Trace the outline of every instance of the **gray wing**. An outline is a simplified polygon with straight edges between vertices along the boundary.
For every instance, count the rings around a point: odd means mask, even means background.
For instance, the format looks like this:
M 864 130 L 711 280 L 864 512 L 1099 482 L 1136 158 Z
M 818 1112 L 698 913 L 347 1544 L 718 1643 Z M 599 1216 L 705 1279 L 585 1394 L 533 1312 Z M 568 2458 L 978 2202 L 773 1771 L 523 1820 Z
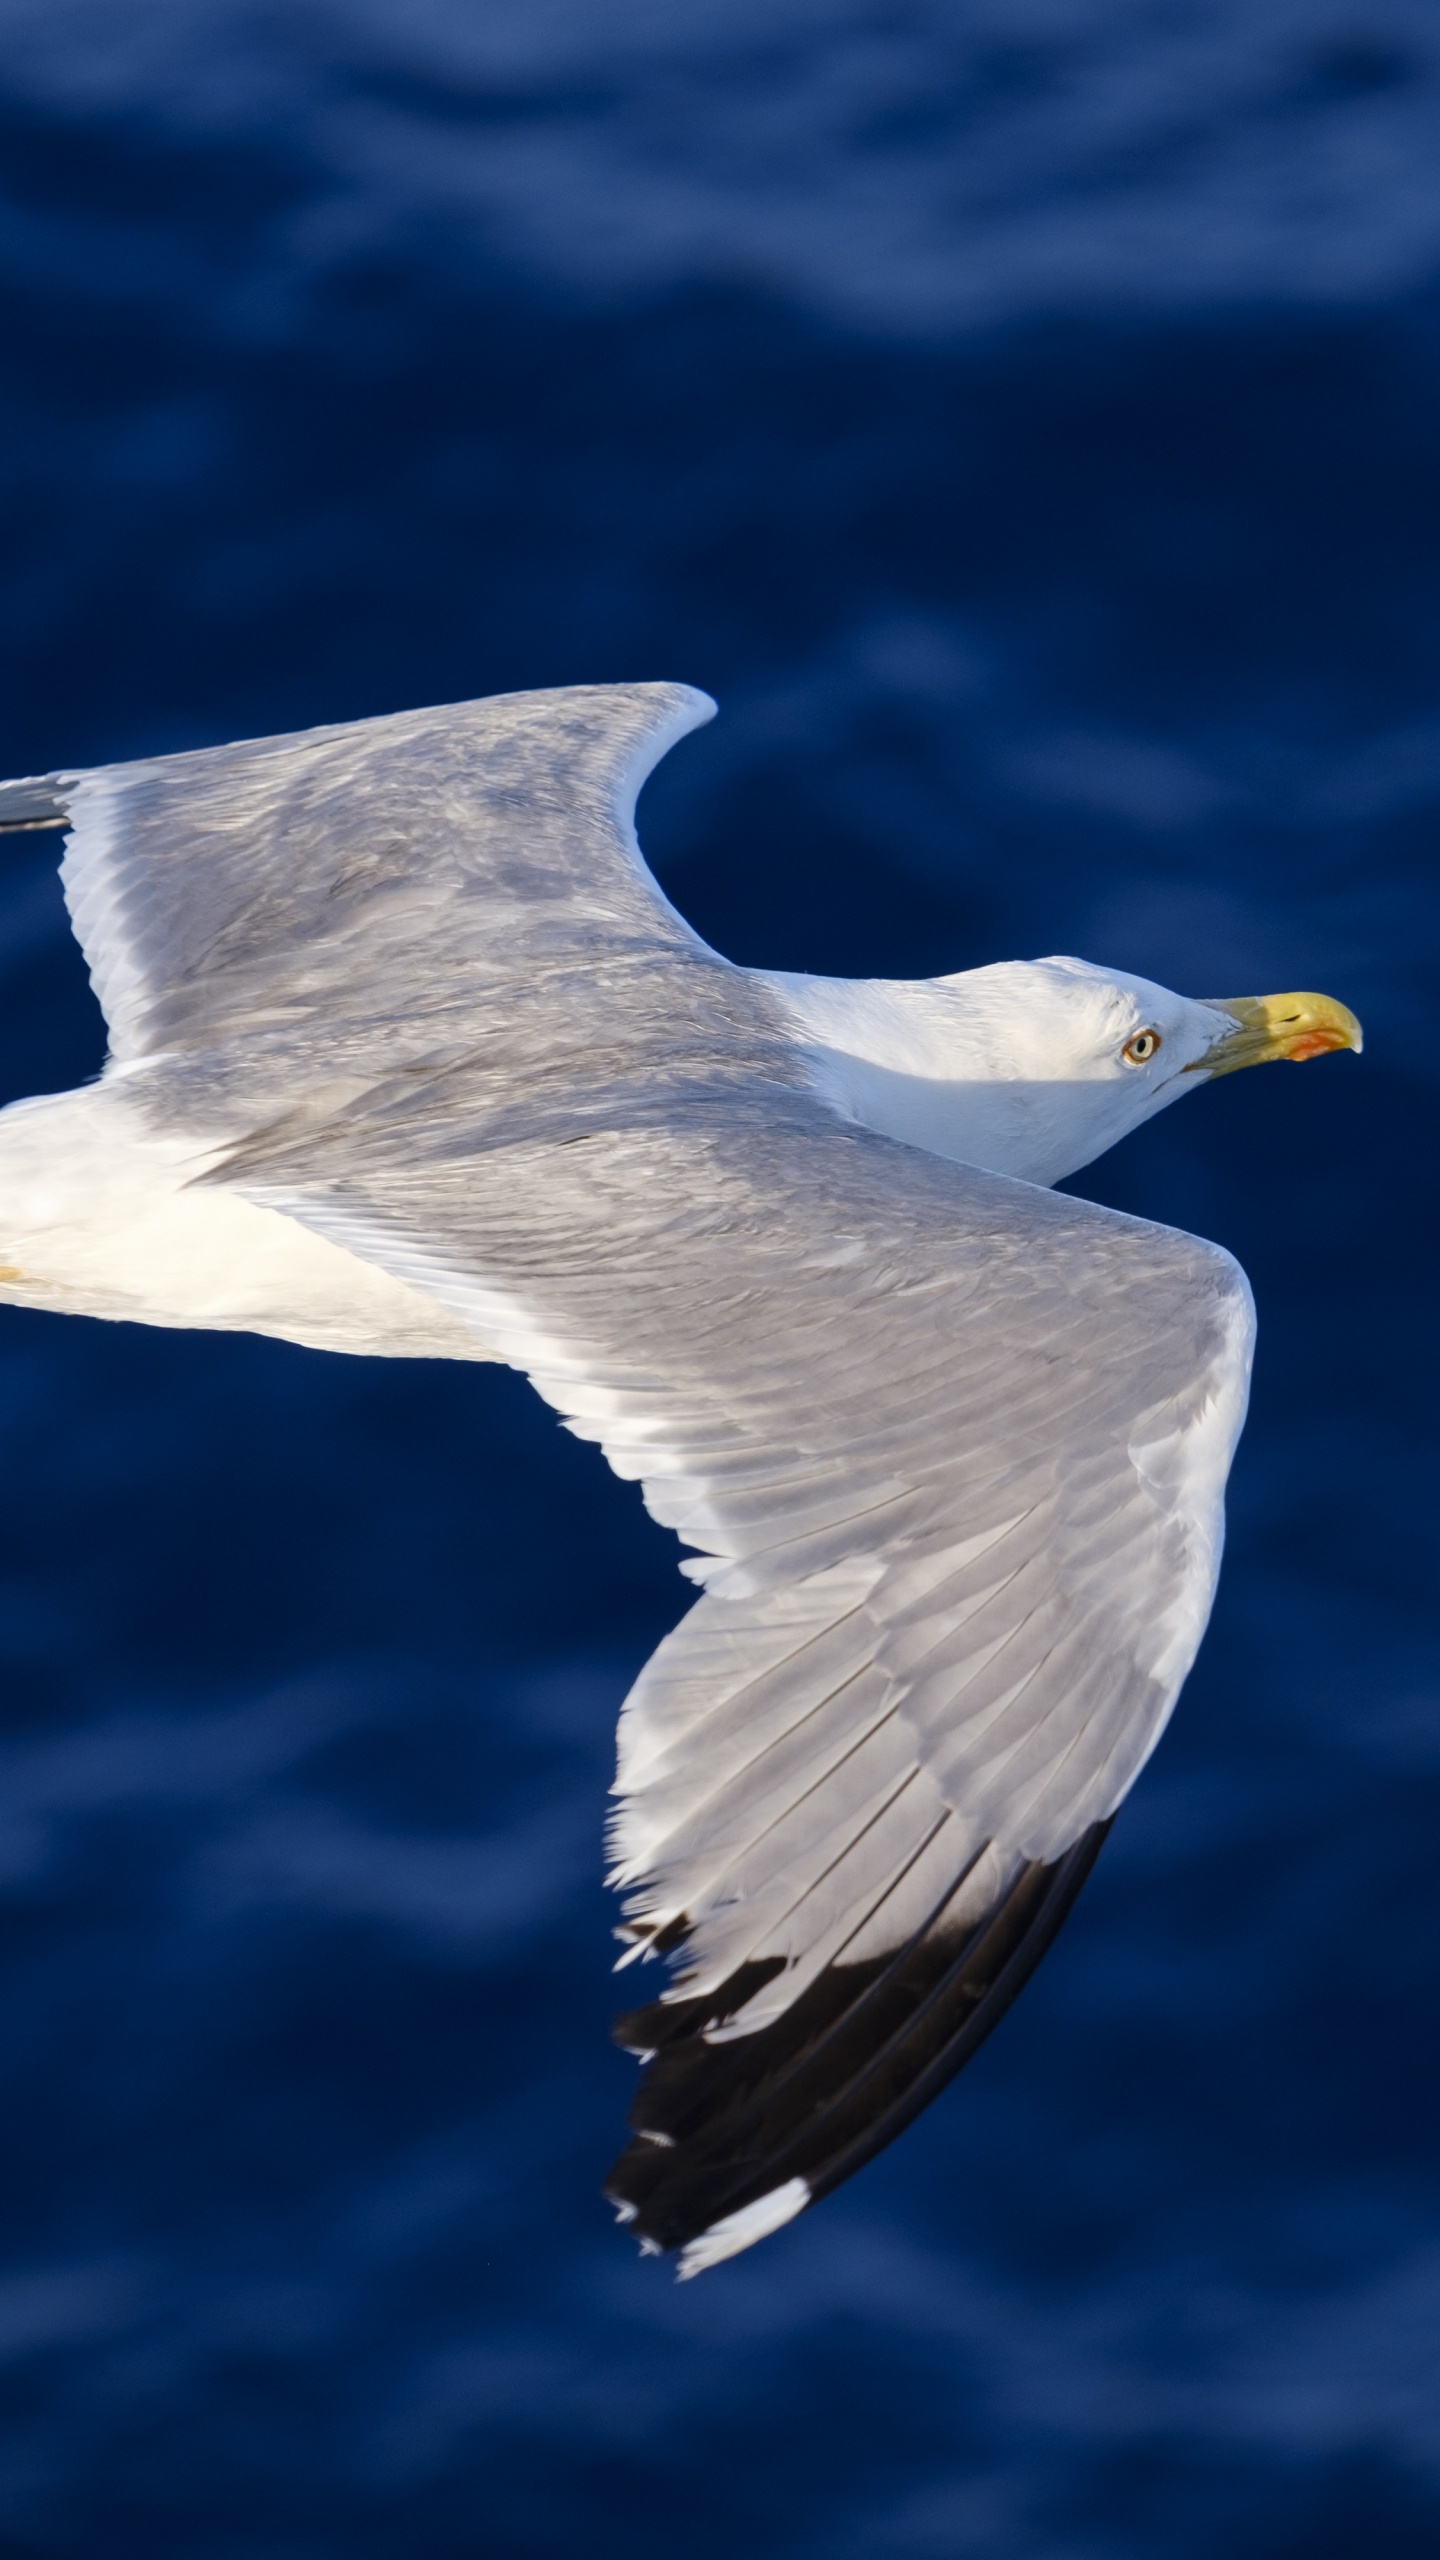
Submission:
M 1189 1238 L 847 1131 L 801 1097 L 770 1091 L 576 1137 L 460 1153 L 425 1130 L 345 1129 L 250 1161 L 252 1192 L 434 1293 L 516 1365 L 702 1557 L 688 1567 L 706 1593 L 645 1669 L 622 1714 L 613 1848 L 632 1953 L 675 1956 L 674 1979 L 620 2034 L 647 2062 L 629 2146 L 608 2190 L 647 2246 L 683 2248 L 686 2274 L 749 2243 L 835 2185 L 900 2129 L 975 2048 L 1039 1959 L 1170 1712 L 1205 1625 L 1218 1566 L 1224 1481 L 1244 1407 L 1250 1348 L 1249 1291 L 1230 1258 Z
M 158 1121 L 228 1134 L 221 1178 L 429 1291 L 516 1364 L 693 1548 L 706 1593 L 645 1669 L 622 1716 L 614 1853 L 632 1954 L 675 1957 L 674 1978 L 624 2030 L 649 2056 L 630 2145 L 610 2190 L 648 2246 L 684 2246 L 686 2272 L 761 2236 L 887 2141 L 976 2045 L 1038 1958 L 1167 1716 L 1205 1624 L 1218 1563 L 1223 1487 L 1249 1374 L 1249 1292 L 1230 1258 L 1192 1239 L 931 1158 L 843 1125 L 811 1093 L 763 987 L 703 949 L 648 880 L 629 823 L 637 778 L 709 706 L 680 689 L 634 687 L 508 699 L 13 789 L 9 815 L 33 823 L 48 788 L 79 816 L 69 894 L 133 1093 Z
M 508 696 L 0 786 L 0 825 L 70 824 L 63 885 L 119 1064 L 183 1060 L 171 1084 L 176 1114 L 248 1121 L 268 1102 L 292 1110 L 311 1092 L 330 1108 L 348 1082 L 365 1091 L 379 1074 L 443 1068 L 494 1030 L 483 997 L 502 989 L 509 1007 L 508 1066 L 529 1038 L 526 1066 L 545 1085 L 554 1020 L 566 1020 L 603 1065 L 613 1047 L 611 990 L 631 983 L 624 1072 L 637 1074 L 644 991 L 687 963 L 708 982 L 729 974 L 669 905 L 637 853 L 632 815 L 639 785 L 671 743 L 714 714 L 710 698 L 685 686 L 632 684 Z M 648 1022 L 655 1068 L 685 1053 L 661 1003 Z M 157 1113 L 166 1078 L 150 1078 Z

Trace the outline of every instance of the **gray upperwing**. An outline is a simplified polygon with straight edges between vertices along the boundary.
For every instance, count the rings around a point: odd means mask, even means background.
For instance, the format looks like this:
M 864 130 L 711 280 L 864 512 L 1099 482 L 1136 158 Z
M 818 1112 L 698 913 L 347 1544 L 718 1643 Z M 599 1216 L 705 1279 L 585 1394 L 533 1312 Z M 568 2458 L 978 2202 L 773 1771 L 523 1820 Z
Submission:
M 1112 1814 L 1162 1731 L 1204 1625 L 1218 1567 L 1223 1484 L 1244 1404 L 1250 1345 L 1249 1291 L 1230 1257 L 1197 1240 L 843 1128 L 812 1098 L 758 1086 L 747 1096 L 583 1134 L 580 1143 L 465 1146 L 425 1113 L 381 1133 L 362 1113 L 253 1151 L 253 1193 L 438 1298 L 518 1366 L 690 1545 L 706 1594 L 652 1658 L 624 1711 L 613 1850 L 635 1952 L 675 1953 L 680 1972 L 624 2036 L 655 2056 L 612 2193 L 647 2242 L 700 2247 L 686 2271 L 759 2236 L 889 2140 L 989 2030 L 1055 1931 Z
M 0 824 L 72 823 L 62 880 L 120 1064 L 181 1055 L 188 1061 L 184 1108 L 199 1116 L 218 1101 L 224 1121 L 287 1105 L 322 1083 L 333 1100 L 387 1073 L 453 1058 L 493 1032 L 497 996 L 509 1008 L 511 1072 L 545 1071 L 557 974 L 575 982 L 574 1026 L 592 1041 L 618 1025 L 607 995 L 647 982 L 664 962 L 725 970 L 668 904 L 640 858 L 632 824 L 636 791 L 667 746 L 713 713 L 708 697 L 682 685 L 629 685 L 518 694 L 0 786 Z M 663 1048 L 665 1002 L 651 997 L 651 1030 Z M 547 1003 L 526 1005 L 544 982 Z

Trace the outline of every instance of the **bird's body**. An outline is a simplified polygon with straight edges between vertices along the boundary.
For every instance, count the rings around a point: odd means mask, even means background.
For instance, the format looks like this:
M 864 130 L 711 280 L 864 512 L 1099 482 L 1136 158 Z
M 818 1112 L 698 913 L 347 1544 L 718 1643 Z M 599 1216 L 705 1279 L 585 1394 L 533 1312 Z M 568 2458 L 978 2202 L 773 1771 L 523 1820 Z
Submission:
M 111 1028 L 113 1059 L 100 1085 L 0 1113 L 0 1290 L 29 1303 L 170 1324 L 243 1326 L 338 1350 L 493 1358 L 517 1364 L 692 1548 L 704 1596 L 647 1665 L 623 1712 L 613 1845 L 631 1955 L 679 1954 L 675 1980 L 625 2031 L 650 2065 L 612 2196 L 649 2247 L 680 2246 L 689 2273 L 772 2230 L 886 2142 L 972 2050 L 1039 1959 L 1168 1715 L 1204 1628 L 1218 1570 L 1225 1477 L 1244 1412 L 1253 1319 L 1243 1274 L 1219 1249 L 1045 1189 L 1182 1092 L 1237 1064 L 1359 1042 L 1354 1019 L 1323 998 L 1205 1004 L 1077 961 L 1015 963 L 909 987 L 740 971 L 701 944 L 644 871 L 630 817 L 644 772 L 712 707 L 682 687 L 633 686 L 516 697 L 0 789 L 0 825 L 74 820 L 66 891 Z
M 161 1133 L 147 1108 L 144 1081 L 113 1075 L 94 1087 L 28 1101 L 0 1114 L 0 1289 L 14 1301 L 152 1323 L 258 1330 L 325 1349 L 393 1355 L 483 1357 L 473 1330 L 447 1319 L 433 1299 L 232 1188 L 203 1183 L 229 1153 L 223 1135 L 207 1148 L 198 1129 Z M 1150 1111 L 1165 1107 L 1180 1077 L 1235 1025 L 1213 1007 L 1187 1004 L 1154 984 L 1052 962 L 1004 964 L 930 982 L 845 981 L 736 970 L 793 1045 L 794 1074 L 846 1120 L 930 1153 L 1046 1186 L 1090 1161 L 1139 1118 L 1133 1075 L 1059 1071 L 1109 1066 L 1140 1019 L 1173 1017 L 1165 1078 L 1145 1094 Z M 1076 1036 L 1063 1060 L 1043 1054 L 1059 996 L 1072 999 Z
M 387 1356 L 489 1357 L 475 1334 L 420 1291 L 283 1215 L 227 1188 L 198 1181 L 224 1149 L 198 1150 L 188 1139 L 157 1134 L 119 1078 L 67 1093 L 36 1098 L 0 1113 L 0 1300 L 95 1316 L 178 1327 L 256 1331 L 324 1350 Z

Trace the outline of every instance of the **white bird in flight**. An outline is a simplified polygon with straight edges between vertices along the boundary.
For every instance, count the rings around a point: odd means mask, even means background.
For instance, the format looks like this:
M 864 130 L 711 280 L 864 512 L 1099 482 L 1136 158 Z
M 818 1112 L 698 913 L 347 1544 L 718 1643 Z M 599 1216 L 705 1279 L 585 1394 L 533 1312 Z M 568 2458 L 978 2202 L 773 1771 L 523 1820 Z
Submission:
M 879 2151 L 974 2053 L 1048 1947 L 1172 1709 L 1208 1619 L 1220 1559 L 1224 1484 L 1245 1408 L 1254 1320 L 1244 1273 L 1219 1247 L 1049 1190 L 1179 1096 L 1236 1067 L 1362 1044 L 1350 1011 L 1316 994 L 1204 1002 L 1068 957 L 1000 964 L 926 982 L 839 981 L 738 968 L 711 951 L 670 906 L 640 858 L 632 811 L 646 773 L 715 706 L 689 687 L 647 684 L 521 694 L 0 786 L 0 827 L 70 826 L 63 885 L 112 1042 L 99 1082 L 0 1113 L 0 1294 L 27 1305 L 162 1324 L 250 1329 L 340 1351 L 499 1360 L 516 1366 L 689 1546 L 701 1597 L 647 1663 L 622 1709 L 611 1843 L 627 1954 L 674 1959 L 664 1989 L 616 2030 L 645 2063 L 629 2141 L 606 2190 L 642 2242 L 693 2274 L 774 2231 Z

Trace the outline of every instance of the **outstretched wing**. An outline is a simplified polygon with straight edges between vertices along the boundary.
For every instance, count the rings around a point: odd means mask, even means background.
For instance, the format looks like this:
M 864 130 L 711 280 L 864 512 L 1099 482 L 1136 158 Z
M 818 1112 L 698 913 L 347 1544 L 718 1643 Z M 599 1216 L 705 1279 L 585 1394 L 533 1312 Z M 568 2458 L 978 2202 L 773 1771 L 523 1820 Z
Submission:
M 682 2248 L 688 2273 L 772 2230 L 886 2142 L 974 2048 L 1041 1954 L 1169 1712 L 1205 1625 L 1218 1563 L 1224 1478 L 1243 1410 L 1250 1344 L 1249 1292 L 1230 1258 L 1195 1240 L 932 1158 L 844 1125 L 813 1095 L 764 987 L 705 950 L 648 880 L 629 825 L 635 787 L 662 748 L 710 708 L 683 688 L 629 687 L 518 697 L 0 790 L 0 824 L 74 813 L 68 891 L 136 1110 L 226 1149 L 213 1174 L 435 1295 L 534 1383 L 695 1549 L 706 1594 L 652 1659 L 623 1712 L 614 1847 L 633 1954 L 675 1957 L 674 1978 L 624 2029 L 651 2057 L 612 2193 L 647 2245 Z
M 344 1128 L 249 1159 L 247 1187 L 437 1296 L 486 1335 L 704 1557 L 686 1568 L 709 1587 L 643 1673 L 622 1715 L 614 1854 L 634 1954 L 674 1954 L 674 1979 L 620 2031 L 647 2059 L 630 2144 L 608 2190 L 648 2246 L 683 2249 L 686 2274 L 746 2245 L 840 2181 L 900 2129 L 977 2046 L 1047 1946 L 1171 1708 L 1207 1620 L 1219 1559 L 1223 1486 L 1245 1402 L 1252 1322 L 1244 1278 L 1225 1254 L 1189 1238 L 847 1131 L 802 1097 L 763 1092 L 547 1144 L 432 1153 L 424 1128 Z
M 61 877 L 119 1064 L 182 1059 L 174 1106 L 244 1121 L 267 1102 L 295 1109 L 311 1091 L 333 1104 L 343 1085 L 435 1065 L 495 1035 L 498 996 L 508 1061 L 543 1078 L 552 1022 L 580 1034 L 600 1068 L 616 1041 L 612 992 L 629 984 L 639 1001 L 622 1009 L 632 1076 L 644 1033 L 644 987 L 687 961 L 712 978 L 726 970 L 669 905 L 639 856 L 632 817 L 638 788 L 668 746 L 714 714 L 710 698 L 686 686 L 641 684 L 506 696 L 0 786 L 0 825 L 70 824 Z M 656 1059 L 683 1046 L 660 1006 L 649 1007 Z

